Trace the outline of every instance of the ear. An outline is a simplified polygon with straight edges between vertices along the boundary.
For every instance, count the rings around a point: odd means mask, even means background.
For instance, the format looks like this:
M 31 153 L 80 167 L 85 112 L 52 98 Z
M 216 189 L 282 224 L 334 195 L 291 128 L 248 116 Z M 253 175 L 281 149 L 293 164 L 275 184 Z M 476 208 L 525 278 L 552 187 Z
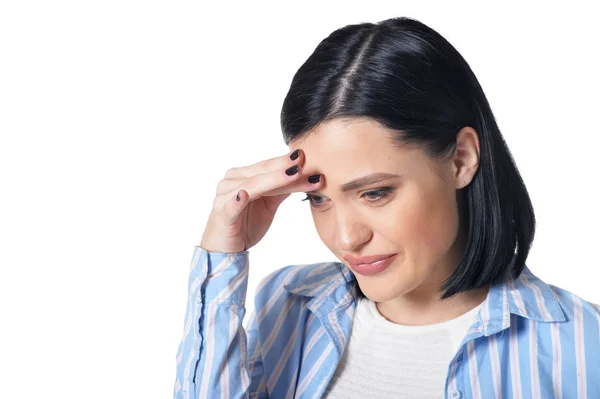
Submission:
M 453 158 L 453 171 L 457 189 L 465 188 L 471 182 L 479 166 L 480 150 L 478 134 L 472 127 L 465 126 L 457 133 L 455 154 Z

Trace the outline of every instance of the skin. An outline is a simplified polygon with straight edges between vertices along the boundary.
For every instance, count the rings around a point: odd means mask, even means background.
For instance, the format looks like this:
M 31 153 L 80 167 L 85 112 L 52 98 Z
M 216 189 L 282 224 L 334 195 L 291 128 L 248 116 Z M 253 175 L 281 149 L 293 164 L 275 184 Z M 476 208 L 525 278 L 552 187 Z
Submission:
M 438 323 L 458 317 L 482 302 L 487 295 L 489 287 L 456 295 L 445 301 L 439 301 L 440 286 L 457 266 L 465 247 L 464 236 L 459 230 L 458 190 L 470 184 L 479 164 L 479 142 L 477 132 L 471 127 L 464 127 L 457 135 L 457 151 L 451 160 L 443 161 L 431 158 L 420 148 L 396 148 L 391 145 L 390 130 L 373 120 L 366 118 L 340 118 L 321 123 L 300 141 L 290 143 L 290 152 L 300 148 L 304 154 L 303 175 L 322 174 L 322 183 L 316 191 L 307 191 L 313 219 L 319 236 L 323 242 L 340 261 L 350 267 L 343 257 L 347 254 L 362 256 L 399 253 L 393 263 L 384 271 L 376 275 L 368 276 L 356 273 L 350 268 L 365 296 L 374 301 L 379 312 L 390 322 L 406 325 L 424 325 Z M 350 181 L 377 172 L 394 173 L 402 177 L 387 179 L 342 193 L 341 186 Z M 375 190 L 390 186 L 392 191 L 387 193 Z

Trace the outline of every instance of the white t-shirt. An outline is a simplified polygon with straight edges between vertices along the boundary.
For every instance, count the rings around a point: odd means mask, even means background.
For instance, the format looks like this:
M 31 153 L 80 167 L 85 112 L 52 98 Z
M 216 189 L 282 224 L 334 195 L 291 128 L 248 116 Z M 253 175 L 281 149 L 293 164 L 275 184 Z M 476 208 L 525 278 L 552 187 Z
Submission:
M 408 326 L 396 324 L 384 318 L 378 311 L 374 302 L 367 298 L 361 298 L 357 304 L 350 339 L 338 366 L 324 394 L 324 399 L 407 398 L 443 398 L 445 385 L 449 364 L 468 330 L 474 322 L 481 304 L 455 319 L 435 324 L 420 326 Z

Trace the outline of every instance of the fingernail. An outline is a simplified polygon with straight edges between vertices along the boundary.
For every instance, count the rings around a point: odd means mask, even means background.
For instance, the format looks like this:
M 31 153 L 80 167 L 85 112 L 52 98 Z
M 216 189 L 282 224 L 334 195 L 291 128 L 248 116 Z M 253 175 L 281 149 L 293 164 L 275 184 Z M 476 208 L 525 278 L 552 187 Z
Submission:
M 291 167 L 287 169 L 286 169 L 285 173 L 289 176 L 296 174 L 298 171 L 298 165 L 295 165 Z
M 297 159 L 299 154 L 300 149 L 295 150 L 290 156 L 290 158 L 292 161 Z
M 314 184 L 314 183 L 318 183 L 320 180 L 321 174 L 316 174 L 318 175 L 313 175 L 308 178 L 309 183 Z

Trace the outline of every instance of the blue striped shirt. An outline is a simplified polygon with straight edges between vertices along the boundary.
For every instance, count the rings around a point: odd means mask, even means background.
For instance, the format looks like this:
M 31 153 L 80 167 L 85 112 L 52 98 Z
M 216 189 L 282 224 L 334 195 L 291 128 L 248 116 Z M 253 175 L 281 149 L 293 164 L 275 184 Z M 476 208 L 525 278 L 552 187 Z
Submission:
M 330 262 L 285 266 L 264 277 L 259 283 L 254 300 L 255 307 L 248 319 L 248 325 L 243 327 L 249 263 L 249 251 L 230 253 L 209 252 L 195 246 L 190 269 L 187 307 L 183 335 L 176 356 L 175 398 L 229 398 L 290 399 L 321 398 L 336 368 L 350 336 L 356 302 L 357 284 L 355 277 L 342 262 Z M 542 398 L 600 398 L 600 307 L 556 286 L 545 284 L 526 267 L 518 279 L 491 287 L 474 323 L 468 331 L 448 368 L 444 395 L 447 399 L 470 398 Z

